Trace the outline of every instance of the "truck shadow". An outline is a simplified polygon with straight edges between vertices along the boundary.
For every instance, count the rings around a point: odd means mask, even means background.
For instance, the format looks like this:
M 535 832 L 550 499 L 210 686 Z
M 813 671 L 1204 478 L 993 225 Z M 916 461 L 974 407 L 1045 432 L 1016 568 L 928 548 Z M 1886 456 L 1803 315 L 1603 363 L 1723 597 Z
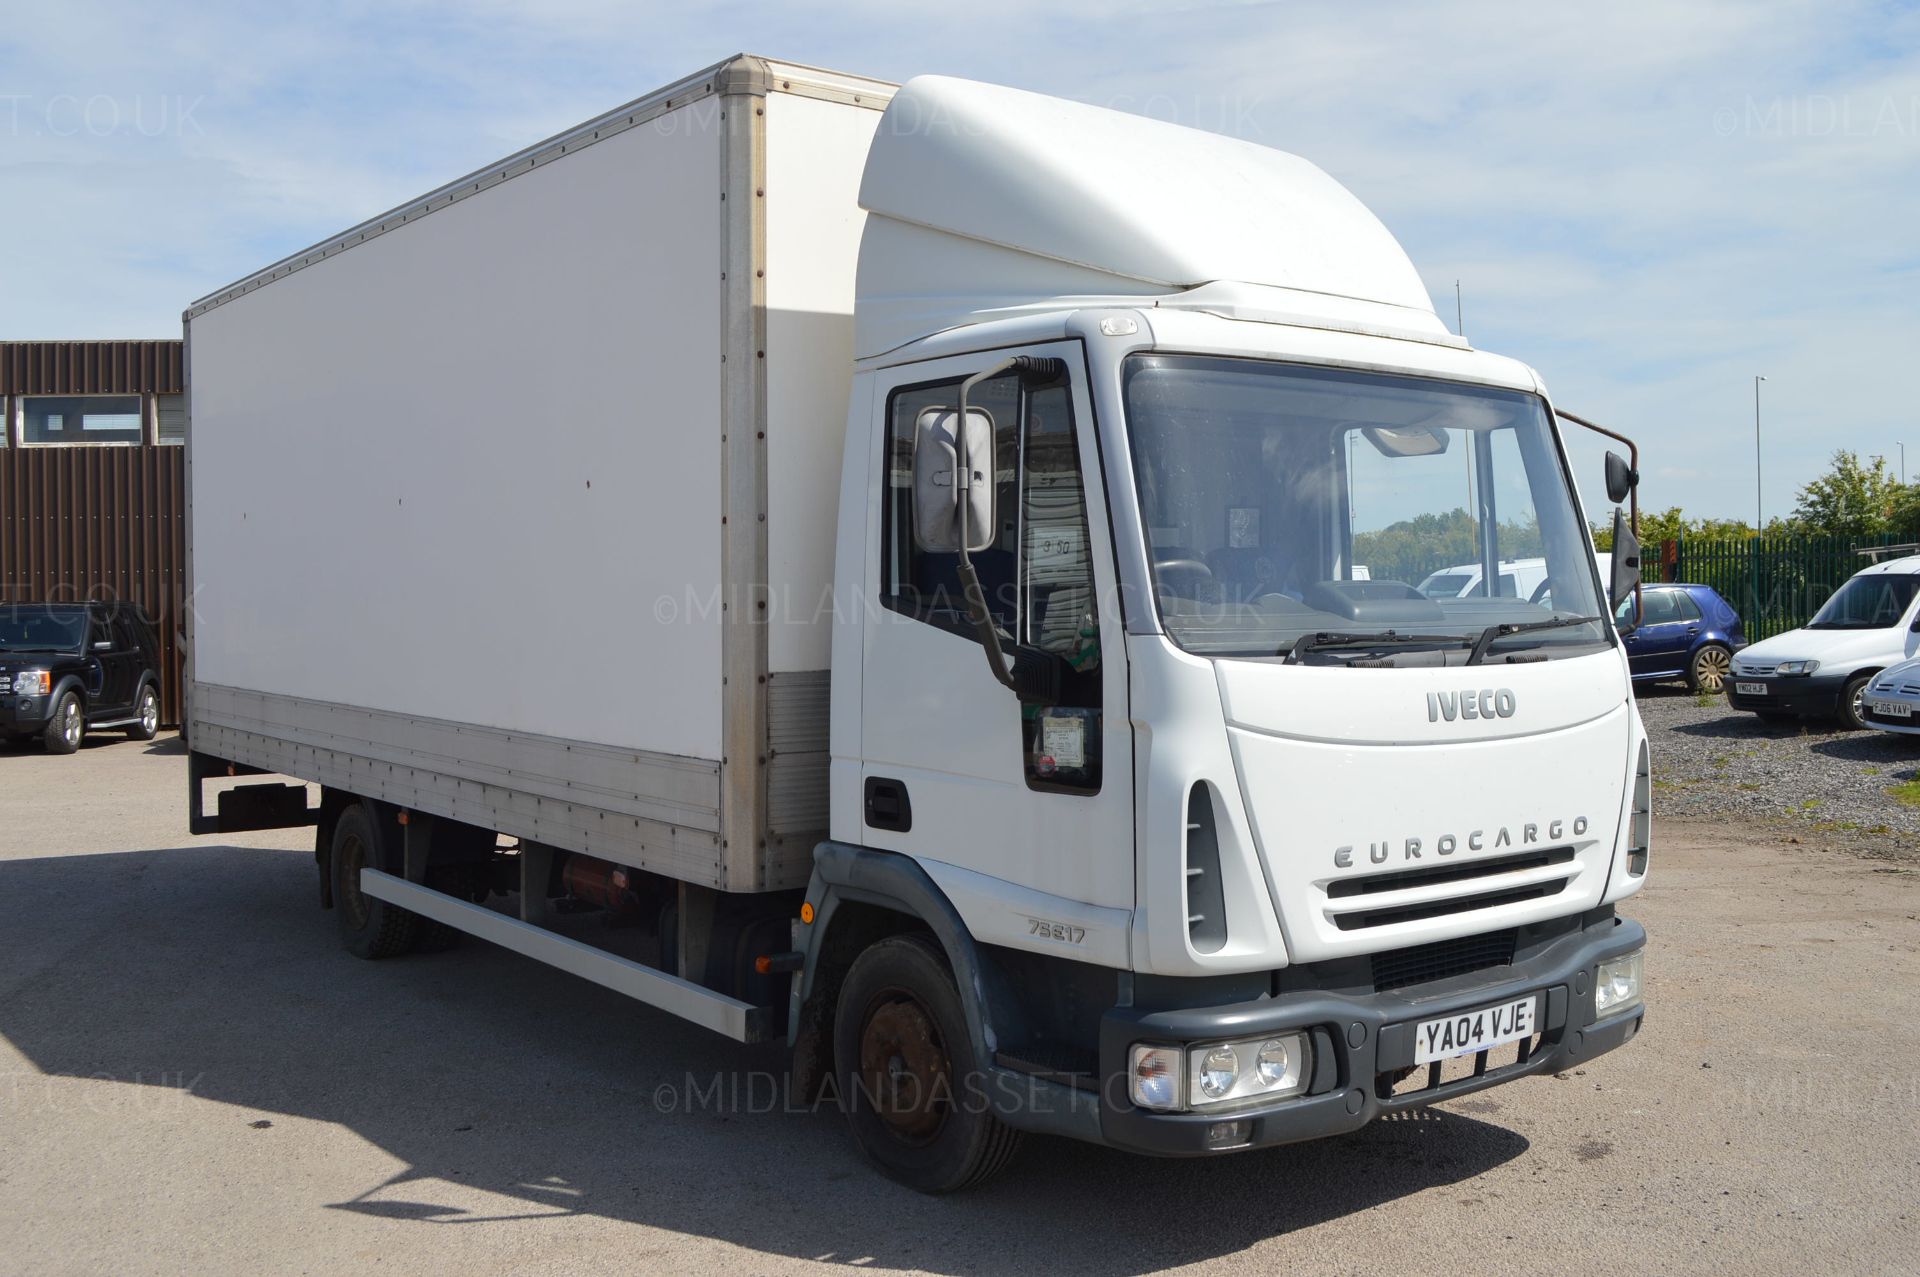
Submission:
M 300 1158 L 308 1120 L 342 1125 L 406 1164 L 349 1199 L 308 1205 L 423 1227 L 588 1214 L 717 1239 L 779 1257 L 969 1274 L 1149 1271 L 1235 1253 L 1261 1240 L 1470 1178 L 1523 1154 L 1529 1141 L 1509 1129 L 1445 1111 L 1381 1122 L 1343 1139 L 1205 1161 L 1159 1162 L 1059 1140 L 1033 1140 L 1010 1173 L 972 1195 L 930 1200 L 883 1180 L 858 1158 L 835 1111 L 804 1112 L 784 1103 L 782 1049 L 742 1047 L 518 956 L 471 942 L 454 954 L 364 964 L 338 949 L 331 916 L 318 911 L 311 859 L 300 851 L 202 847 L 0 862 L 0 1033 L 44 1074 L 142 1087 L 130 1119 L 227 1122 Z M 197 1165 L 170 1169 L 201 1178 L 233 1173 Z M 231 1193 L 261 1191 L 236 1176 Z

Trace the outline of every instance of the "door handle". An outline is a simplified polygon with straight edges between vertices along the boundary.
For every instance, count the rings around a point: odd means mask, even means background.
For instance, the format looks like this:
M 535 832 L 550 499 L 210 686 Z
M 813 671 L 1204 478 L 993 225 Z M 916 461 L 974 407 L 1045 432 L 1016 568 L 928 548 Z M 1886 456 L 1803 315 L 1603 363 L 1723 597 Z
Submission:
M 869 827 L 903 833 L 910 831 L 912 822 L 910 801 L 905 784 L 897 780 L 880 777 L 870 777 L 865 780 L 864 793 L 865 822 Z

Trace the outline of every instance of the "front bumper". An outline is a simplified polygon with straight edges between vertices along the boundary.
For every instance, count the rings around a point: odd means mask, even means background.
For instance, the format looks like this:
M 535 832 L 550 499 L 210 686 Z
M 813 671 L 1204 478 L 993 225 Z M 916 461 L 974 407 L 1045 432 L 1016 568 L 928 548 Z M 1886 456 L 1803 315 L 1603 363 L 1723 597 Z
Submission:
M 1638 923 L 1609 914 L 1496 971 L 1385 993 L 1347 994 L 1309 990 L 1234 1005 L 1144 1012 L 1119 1007 L 1106 1013 L 1101 1026 L 1101 1142 L 1141 1153 L 1177 1156 L 1206 1155 L 1209 1127 L 1224 1121 L 1249 1121 L 1250 1135 L 1235 1150 L 1302 1141 L 1351 1131 L 1381 1116 L 1444 1101 L 1517 1078 L 1560 1071 L 1618 1047 L 1635 1036 L 1644 1019 L 1645 1003 L 1595 1024 L 1593 984 L 1598 963 L 1643 948 L 1647 937 Z M 1133 1107 L 1128 1096 L 1128 1052 L 1133 1043 L 1180 1045 L 1305 1030 L 1313 1046 L 1312 1079 L 1307 1094 L 1263 1106 L 1226 1111 L 1164 1112 Z M 1382 1079 L 1412 1065 L 1417 1022 L 1521 997 L 1529 992 L 1545 993 L 1540 1045 L 1526 1060 L 1396 1097 Z
M 1740 674 L 1736 671 L 1729 673 L 1726 683 L 1727 699 L 1732 708 L 1748 711 L 1785 713 L 1811 717 L 1833 716 L 1838 712 L 1840 695 L 1849 675 L 1763 676 Z M 1759 696 L 1737 693 L 1736 683 L 1761 684 L 1767 691 Z
M 1920 697 L 1902 693 L 1890 693 L 1876 694 L 1870 686 L 1866 694 L 1862 717 L 1867 724 L 1875 729 L 1899 734 L 1920 735 Z M 1873 708 L 1875 700 L 1895 702 L 1909 707 L 1910 713 L 1905 717 L 1895 717 L 1882 715 Z
M 15 734 L 31 734 L 40 732 L 46 725 L 53 698 L 45 696 L 21 696 L 6 694 L 0 696 L 0 733 Z

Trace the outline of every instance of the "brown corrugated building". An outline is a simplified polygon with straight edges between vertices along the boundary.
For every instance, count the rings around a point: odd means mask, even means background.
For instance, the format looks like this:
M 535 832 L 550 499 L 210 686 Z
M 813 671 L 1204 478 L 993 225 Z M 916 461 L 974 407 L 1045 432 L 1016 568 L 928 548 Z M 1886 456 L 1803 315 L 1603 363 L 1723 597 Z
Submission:
M 182 342 L 175 340 L 0 342 L 0 602 L 119 600 L 140 603 L 156 621 L 165 660 L 162 720 L 178 723 L 183 659 L 179 640 L 184 602 L 184 447 L 186 423 Z

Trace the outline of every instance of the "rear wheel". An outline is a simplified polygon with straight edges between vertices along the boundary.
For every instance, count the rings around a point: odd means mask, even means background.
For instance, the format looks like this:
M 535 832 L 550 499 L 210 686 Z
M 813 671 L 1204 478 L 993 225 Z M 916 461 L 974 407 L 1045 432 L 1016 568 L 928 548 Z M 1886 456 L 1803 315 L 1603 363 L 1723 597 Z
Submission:
M 1849 680 L 1845 685 L 1838 699 L 1836 718 L 1843 727 L 1856 730 L 1870 726 L 1865 719 L 1865 690 L 1871 678 L 1871 674 L 1860 674 Z
M 156 690 L 151 683 L 143 686 L 136 703 L 136 721 L 128 730 L 128 736 L 133 740 L 150 741 L 157 735 L 159 720 L 159 704 Z
M 45 749 L 49 754 L 68 755 L 75 753 L 82 743 L 85 733 L 84 711 L 77 693 L 67 691 L 57 698 L 53 711 L 42 733 Z
M 988 1108 L 981 1061 L 975 1057 L 959 995 L 938 944 L 922 934 L 892 936 L 873 945 L 855 960 L 842 988 L 834 1028 L 836 1065 L 850 1124 L 862 1151 L 889 1177 L 925 1193 L 946 1193 L 979 1184 L 1005 1167 L 1017 1149 L 1021 1134 L 998 1119 Z
M 361 888 L 361 869 L 383 867 L 378 832 L 364 803 L 355 803 L 342 811 L 335 822 L 330 855 L 334 907 L 343 945 L 359 958 L 380 959 L 406 953 L 414 945 L 420 920 L 416 915 L 364 893 Z
M 1718 694 L 1723 690 L 1731 661 L 1730 649 L 1718 644 L 1705 644 L 1695 653 L 1689 665 L 1687 683 L 1690 691 Z

